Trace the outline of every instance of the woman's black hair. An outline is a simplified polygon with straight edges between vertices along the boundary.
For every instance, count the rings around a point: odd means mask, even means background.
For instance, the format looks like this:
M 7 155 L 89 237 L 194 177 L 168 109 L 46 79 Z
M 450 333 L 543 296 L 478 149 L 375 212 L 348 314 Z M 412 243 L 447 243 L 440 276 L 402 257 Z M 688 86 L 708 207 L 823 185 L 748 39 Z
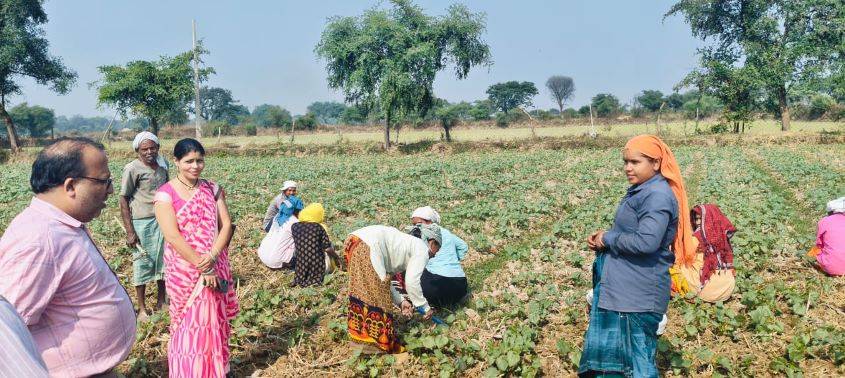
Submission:
M 204 156 L 205 154 L 205 150 L 200 142 L 192 138 L 186 138 L 177 142 L 174 148 L 174 157 L 178 160 L 182 159 L 186 155 L 192 152 L 196 152 Z

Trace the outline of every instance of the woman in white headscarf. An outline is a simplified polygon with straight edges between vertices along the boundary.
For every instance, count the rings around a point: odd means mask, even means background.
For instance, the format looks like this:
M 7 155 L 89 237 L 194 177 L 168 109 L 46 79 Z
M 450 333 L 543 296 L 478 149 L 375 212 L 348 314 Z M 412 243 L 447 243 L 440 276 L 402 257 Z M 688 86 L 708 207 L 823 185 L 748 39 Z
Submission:
M 273 221 L 279 213 L 280 208 L 289 197 L 296 196 L 298 184 L 294 181 L 288 180 L 283 183 L 281 193 L 274 197 L 270 204 L 268 205 L 262 224 L 262 228 L 265 232 L 269 232 L 272 226 Z
M 275 269 L 292 268 L 295 264 L 295 243 L 292 231 L 292 225 L 298 222 L 298 214 L 305 206 L 296 195 L 297 185 L 294 181 L 285 181 L 282 193 L 277 196 L 270 205 L 265 216 L 264 228 L 267 232 L 257 251 L 259 258 L 268 268 Z
M 439 227 L 433 224 L 419 226 L 419 236 L 415 237 L 392 227 L 377 225 L 365 227 L 352 232 L 347 238 L 344 245 L 344 256 L 347 262 L 349 279 L 349 305 L 347 313 L 347 328 L 353 347 L 360 348 L 365 352 L 400 353 L 405 350 L 396 337 L 393 309 L 397 305 L 405 316 L 411 316 L 415 308 L 424 314 L 424 319 L 430 319 L 433 315 L 433 311 L 423 294 L 420 279 L 429 259 L 438 253 L 442 241 Z M 393 273 L 406 271 L 406 289 L 409 299 L 404 299 L 391 284 L 390 278 Z
M 826 274 L 837 276 L 845 275 L 845 196 L 831 201 L 827 204 L 826 208 L 828 215 L 818 222 L 817 237 L 815 245 L 808 255 L 815 258 L 819 266 Z
M 427 300 L 436 306 L 450 306 L 458 303 L 468 295 L 468 281 L 460 263 L 465 257 L 469 248 L 466 242 L 441 226 L 442 246 L 437 255 L 429 260 L 421 278 L 422 289 Z M 414 225 L 440 223 L 440 215 L 430 206 L 416 208 L 411 215 L 411 220 Z

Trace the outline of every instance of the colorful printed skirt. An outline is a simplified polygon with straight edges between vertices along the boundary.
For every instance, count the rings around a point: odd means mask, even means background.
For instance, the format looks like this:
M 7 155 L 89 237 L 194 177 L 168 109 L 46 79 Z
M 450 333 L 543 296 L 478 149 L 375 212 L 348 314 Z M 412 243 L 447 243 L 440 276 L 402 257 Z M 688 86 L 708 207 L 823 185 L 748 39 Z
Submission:
M 636 377 L 659 377 L 656 366 L 657 332 L 663 314 L 648 312 L 619 312 L 598 308 L 600 283 L 595 272 L 601 272 L 604 259 L 601 254 L 594 265 L 594 290 L 589 325 L 585 335 L 584 346 L 579 365 L 578 376 L 583 377 L 606 377 L 613 376 Z
M 393 304 L 390 293 L 390 280 L 382 281 L 372 266 L 370 258 L 370 248 L 356 236 L 350 235 L 345 242 L 344 249 L 344 255 L 348 265 L 349 283 L 349 304 L 347 318 L 347 325 L 349 336 L 353 342 L 362 346 L 373 346 L 385 353 L 400 353 L 405 350 L 398 341 L 395 331 L 395 321 L 392 312 Z

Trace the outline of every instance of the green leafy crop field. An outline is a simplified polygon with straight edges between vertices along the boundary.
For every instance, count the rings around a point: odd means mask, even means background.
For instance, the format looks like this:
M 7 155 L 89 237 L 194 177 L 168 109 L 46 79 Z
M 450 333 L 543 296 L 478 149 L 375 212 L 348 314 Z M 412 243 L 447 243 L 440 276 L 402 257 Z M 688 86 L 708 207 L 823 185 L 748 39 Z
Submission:
M 441 154 L 317 156 L 209 156 L 204 176 L 224 186 L 237 228 L 230 251 L 242 311 L 233 324 L 233 366 L 237 375 L 288 376 L 338 375 L 457 376 L 559 376 L 575 374 L 587 320 L 583 295 L 590 286 L 592 254 L 584 241 L 589 231 L 610 226 L 613 212 L 627 185 L 621 170 L 620 148 L 537 149 L 445 153 Z M 659 339 L 659 368 L 667 375 L 699 376 L 836 375 L 845 373 L 845 279 L 827 277 L 813 268 L 805 254 L 815 238 L 815 223 L 823 214 L 825 201 L 845 194 L 845 147 L 841 144 L 753 145 L 737 147 L 676 146 L 675 150 L 687 181 L 691 203 L 717 203 L 738 228 L 734 241 L 738 289 L 729 302 L 713 305 L 679 297 L 670 302 L 668 331 Z M 396 356 L 351 356 L 345 333 L 346 275 L 342 272 L 327 276 L 323 287 L 289 289 L 292 274 L 264 269 L 255 252 L 263 235 L 259 225 L 265 209 L 285 178 L 303 182 L 300 193 L 305 202 L 323 202 L 334 244 L 339 247 L 348 232 L 368 224 L 406 225 L 411 209 L 428 204 L 439 210 L 445 226 L 471 244 L 465 267 L 474 296 L 465 306 L 438 313 L 450 324 L 446 329 L 419 321 L 403 322 L 400 328 L 410 353 Z M 139 327 L 136 346 L 119 371 L 132 376 L 166 376 L 167 315 L 161 311 Z M 124 286 L 130 287 L 131 256 L 124 243 L 115 196 L 102 216 L 89 225 Z M 0 172 L 0 231 L 30 202 L 28 163 L 9 163 Z M 119 176 L 126 159 L 112 161 L 112 175 Z

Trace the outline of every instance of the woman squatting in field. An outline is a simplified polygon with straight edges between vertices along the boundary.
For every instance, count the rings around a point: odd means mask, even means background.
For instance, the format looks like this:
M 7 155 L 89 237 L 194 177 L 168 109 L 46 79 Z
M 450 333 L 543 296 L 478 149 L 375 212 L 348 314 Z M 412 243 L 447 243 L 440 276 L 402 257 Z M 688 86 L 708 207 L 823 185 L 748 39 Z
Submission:
M 441 226 L 442 245 L 439 252 L 429 260 L 421 278 L 421 284 L 425 298 L 432 304 L 436 306 L 451 306 L 458 303 L 468 295 L 468 282 L 460 262 L 465 258 L 468 248 L 467 243 L 446 229 Z M 416 208 L 411 215 L 411 220 L 414 225 L 441 223 L 440 215 L 430 206 Z
M 819 269 L 829 275 L 836 276 L 845 275 L 845 196 L 831 201 L 826 205 L 827 216 L 821 219 L 818 223 L 816 243 L 809 255 L 815 258 Z

